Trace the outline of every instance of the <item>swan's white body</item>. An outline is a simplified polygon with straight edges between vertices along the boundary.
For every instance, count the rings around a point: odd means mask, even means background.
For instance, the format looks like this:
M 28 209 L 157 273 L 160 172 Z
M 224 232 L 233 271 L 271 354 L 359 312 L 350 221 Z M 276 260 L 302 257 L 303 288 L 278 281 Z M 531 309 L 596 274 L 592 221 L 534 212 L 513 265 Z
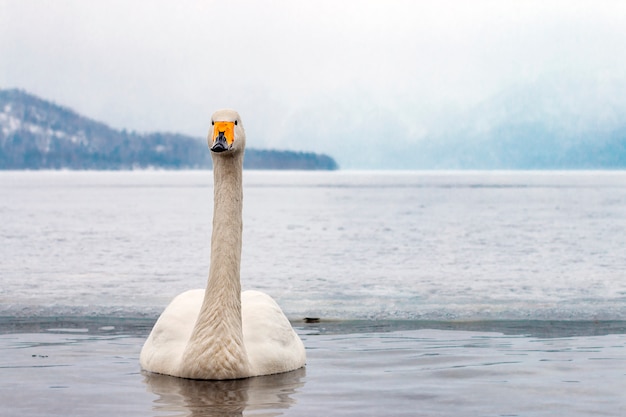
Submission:
M 234 379 L 285 372 L 303 367 L 306 359 L 304 346 L 278 305 L 270 296 L 257 291 L 241 292 L 240 275 L 242 216 L 242 170 L 245 135 L 239 115 L 235 111 L 224 110 L 214 113 L 212 120 L 216 129 L 209 138 L 214 164 L 214 206 L 213 229 L 211 244 L 211 263 L 207 288 L 185 292 L 176 297 L 168 306 L 157 321 L 141 351 L 140 362 L 143 369 L 152 372 L 186 378 L 199 379 Z M 217 128 L 223 125 L 226 133 Z

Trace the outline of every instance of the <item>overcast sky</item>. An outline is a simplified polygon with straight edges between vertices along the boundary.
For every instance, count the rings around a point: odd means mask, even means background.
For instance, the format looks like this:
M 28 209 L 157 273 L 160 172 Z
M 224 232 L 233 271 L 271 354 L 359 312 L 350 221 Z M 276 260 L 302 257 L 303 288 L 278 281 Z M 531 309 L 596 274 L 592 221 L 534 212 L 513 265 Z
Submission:
M 0 0 L 0 88 L 18 87 L 115 127 L 144 132 L 169 131 L 205 137 L 212 111 L 225 107 L 235 108 L 242 114 L 250 147 L 302 150 L 329 153 L 345 168 L 390 168 L 403 149 L 417 147 L 421 140 L 454 123 L 455 116 L 508 91 L 555 79 L 574 91 L 580 85 L 603 83 L 605 93 L 611 97 L 614 85 L 626 85 L 626 1 L 444 1 L 228 1 Z M 586 98 L 574 95 L 574 105 Z

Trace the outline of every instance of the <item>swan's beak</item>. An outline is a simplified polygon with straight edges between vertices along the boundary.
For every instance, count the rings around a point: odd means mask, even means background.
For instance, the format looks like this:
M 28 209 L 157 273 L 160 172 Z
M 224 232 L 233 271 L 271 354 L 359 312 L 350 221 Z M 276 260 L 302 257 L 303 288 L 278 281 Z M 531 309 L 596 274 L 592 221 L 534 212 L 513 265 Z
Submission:
M 230 149 L 234 141 L 234 122 L 214 122 L 214 126 L 213 130 L 212 141 L 210 148 L 211 151 L 219 153 Z

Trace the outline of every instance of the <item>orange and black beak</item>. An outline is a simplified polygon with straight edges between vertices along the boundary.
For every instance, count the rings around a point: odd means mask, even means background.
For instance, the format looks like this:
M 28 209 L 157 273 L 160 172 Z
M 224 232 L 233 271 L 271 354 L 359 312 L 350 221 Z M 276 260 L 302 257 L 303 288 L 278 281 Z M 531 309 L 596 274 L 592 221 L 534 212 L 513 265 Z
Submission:
M 212 142 L 210 148 L 210 150 L 217 153 L 226 151 L 230 149 L 233 143 L 235 138 L 234 131 L 235 126 L 235 122 L 227 122 L 217 121 L 213 123 L 213 127 Z

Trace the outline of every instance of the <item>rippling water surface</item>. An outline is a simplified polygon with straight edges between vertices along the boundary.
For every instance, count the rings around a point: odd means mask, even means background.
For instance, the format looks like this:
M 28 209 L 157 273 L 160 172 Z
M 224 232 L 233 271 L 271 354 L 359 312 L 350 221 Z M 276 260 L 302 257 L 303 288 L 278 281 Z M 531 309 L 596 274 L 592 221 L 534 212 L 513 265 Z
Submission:
M 343 172 L 324 173 L 247 171 L 244 178 L 244 241 L 242 273 L 243 287 L 263 290 L 274 296 L 294 323 L 307 348 L 307 369 L 288 374 L 233 382 L 194 382 L 140 373 L 138 352 L 157 315 L 176 293 L 205 285 L 208 266 L 212 202 L 211 172 L 0 172 L 0 414 L 4 416 L 75 415 L 179 416 L 184 415 L 543 415 L 626 415 L 626 253 L 626 172 L 535 173 Z M 319 317 L 322 322 L 305 325 L 302 317 Z
M 626 173 L 463 173 L 263 172 L 247 171 L 244 180 L 244 240 L 242 278 L 244 287 L 265 290 L 274 296 L 292 319 L 307 316 L 341 319 L 626 319 Z M 0 254 L 2 281 L 0 313 L 46 314 L 46 308 L 70 314 L 156 315 L 177 292 L 205 286 L 208 267 L 212 203 L 212 173 L 205 172 L 0 172 L 1 195 Z
M 587 323 L 569 323 L 556 332 L 548 323 L 527 323 L 522 327 L 537 334 L 519 334 L 520 328 L 500 322 L 469 325 L 469 330 L 463 330 L 465 324 L 404 322 L 335 322 L 296 326 L 307 348 L 307 368 L 284 374 L 237 381 L 194 381 L 143 373 L 138 368 L 139 350 L 149 331 L 151 320 L 100 319 L 94 320 L 27 320 L 16 326 L 0 322 L 0 375 L 0 407 L 3 416 L 48 416 L 53 415 L 108 416 L 113 415 L 136 416 L 278 416 L 353 416 L 374 415 L 397 416 L 555 416 L 622 416 L 626 410 L 624 391 L 626 379 L 626 337 L 624 324 L 597 323 L 595 330 Z

